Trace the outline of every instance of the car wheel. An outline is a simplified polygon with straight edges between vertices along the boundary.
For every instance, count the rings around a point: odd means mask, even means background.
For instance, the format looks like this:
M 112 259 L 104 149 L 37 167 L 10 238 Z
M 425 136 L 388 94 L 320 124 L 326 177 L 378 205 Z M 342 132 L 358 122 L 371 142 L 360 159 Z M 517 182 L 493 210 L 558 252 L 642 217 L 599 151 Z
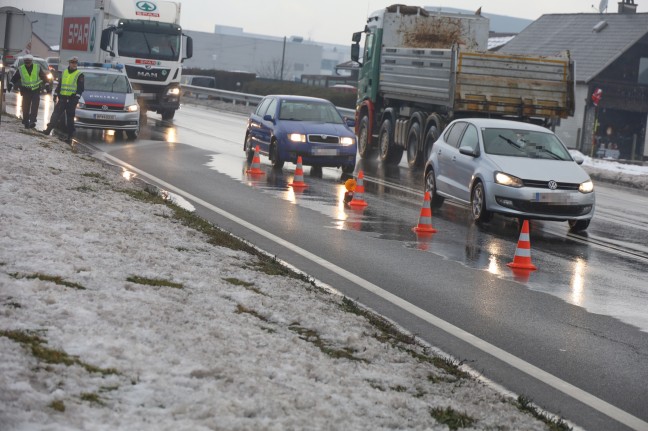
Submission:
M 588 227 L 590 223 L 591 220 L 587 219 L 589 220 L 569 220 L 568 222 L 570 229 L 571 232 L 576 232 L 585 231 Z
M 341 169 L 344 174 L 351 174 L 354 172 L 355 168 L 355 164 L 351 165 L 343 165 Z
M 477 181 L 473 187 L 471 193 L 471 209 L 473 220 L 476 222 L 488 222 L 492 217 L 492 213 L 486 209 L 486 201 L 485 190 L 483 185 L 481 181 Z
M 139 130 L 127 130 L 126 133 L 127 137 L 132 140 L 138 139 L 137 138 L 139 134 Z
M 282 169 L 284 164 L 284 161 L 280 159 L 278 148 L 278 147 L 274 141 L 271 145 L 269 154 L 270 156 L 271 163 L 274 169 Z
M 430 193 L 430 206 L 433 208 L 437 208 L 441 206 L 444 201 L 444 197 L 438 195 L 436 188 L 436 180 L 434 170 L 430 167 L 425 175 L 425 191 Z
M 246 138 L 244 145 L 244 151 L 246 154 L 246 159 L 249 164 L 253 161 L 255 151 L 252 147 L 252 142 L 251 137 L 249 134 Z
M 415 122 L 410 127 L 408 135 L 407 144 L 407 156 L 408 164 L 410 168 L 414 168 L 420 166 L 422 162 L 422 155 L 418 145 L 419 143 L 420 131 L 420 127 L 419 123 Z
M 379 134 L 379 159 L 383 162 L 389 165 L 397 165 L 402 157 L 403 149 L 394 145 L 393 126 L 391 119 L 387 118 L 382 123 Z
M 361 118 L 359 126 L 358 150 L 361 158 L 365 159 L 369 159 L 375 157 L 375 149 L 371 148 L 371 137 L 369 134 L 369 120 L 366 115 Z

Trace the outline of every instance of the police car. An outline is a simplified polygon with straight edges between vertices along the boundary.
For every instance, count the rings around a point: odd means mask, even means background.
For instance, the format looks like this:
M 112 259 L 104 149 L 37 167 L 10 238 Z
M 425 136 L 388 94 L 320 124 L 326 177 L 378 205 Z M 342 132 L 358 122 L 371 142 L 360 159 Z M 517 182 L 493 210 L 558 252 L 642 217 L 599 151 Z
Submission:
M 80 128 L 124 131 L 130 140 L 138 137 L 140 125 L 140 110 L 131 84 L 123 69 L 123 65 L 116 65 L 97 63 L 79 63 L 78 69 L 84 74 L 84 91 L 77 106 L 75 120 L 75 127 Z

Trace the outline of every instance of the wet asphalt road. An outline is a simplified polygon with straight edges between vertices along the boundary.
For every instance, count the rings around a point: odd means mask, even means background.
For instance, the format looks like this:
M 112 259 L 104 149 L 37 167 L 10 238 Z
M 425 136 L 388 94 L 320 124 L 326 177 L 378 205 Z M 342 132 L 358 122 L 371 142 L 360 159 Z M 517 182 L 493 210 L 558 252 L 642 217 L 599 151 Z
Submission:
M 79 141 L 89 144 L 105 159 L 130 165 L 132 170 L 149 174 L 161 187 L 180 192 L 196 206 L 198 214 L 231 231 L 385 315 L 504 386 L 587 429 L 624 429 L 620 422 L 638 430 L 648 424 L 648 388 L 648 286 L 645 275 L 648 253 L 647 196 L 597 183 L 597 213 L 586 235 L 569 235 L 566 222 L 531 222 L 532 261 L 539 269 L 531 274 L 512 274 L 506 264 L 513 259 L 519 232 L 518 221 L 497 216 L 488 225 L 474 226 L 465 207 L 447 203 L 433 214 L 433 226 L 439 231 L 431 237 L 419 238 L 410 230 L 418 221 L 422 200 L 422 174 L 402 167 L 385 168 L 375 163 L 359 163 L 365 174 L 367 208 L 359 212 L 341 204 L 344 177 L 340 170 L 304 168 L 308 188 L 298 193 L 287 186 L 294 174 L 294 165 L 287 164 L 281 172 L 271 170 L 266 158 L 260 158 L 264 175 L 259 178 L 247 176 L 242 148 L 245 117 L 185 105 L 172 123 L 159 122 L 152 113 L 137 142 L 99 133 L 78 133 Z M 442 330 L 429 319 L 408 308 L 409 304 L 470 333 L 480 341 L 462 339 L 455 330 Z M 346 275 L 345 271 L 406 301 L 406 305 L 392 303 Z M 482 347 L 481 340 L 523 361 L 522 366 L 507 356 Z M 536 368 L 562 380 L 557 382 L 536 372 Z M 231 216 L 247 221 L 251 226 L 241 226 Z M 42 109 L 47 117 L 48 104 L 45 96 Z

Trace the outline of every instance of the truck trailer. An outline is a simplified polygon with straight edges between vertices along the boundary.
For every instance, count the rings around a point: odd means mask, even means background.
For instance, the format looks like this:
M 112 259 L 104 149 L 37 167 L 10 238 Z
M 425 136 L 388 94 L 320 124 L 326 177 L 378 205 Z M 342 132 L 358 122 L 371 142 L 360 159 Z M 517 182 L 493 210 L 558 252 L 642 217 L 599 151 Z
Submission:
M 353 33 L 351 58 L 359 63 L 358 96 L 355 114 L 359 153 L 362 159 L 379 157 L 384 164 L 398 164 L 405 151 L 409 167 L 419 167 L 429 156 L 432 146 L 448 123 L 457 118 L 476 117 L 503 118 L 531 122 L 549 127 L 560 119 L 574 115 L 574 84 L 573 63 L 568 52 L 562 52 L 553 57 L 545 57 L 503 54 L 487 51 L 489 20 L 478 12 L 474 15 L 429 12 L 417 6 L 393 5 L 370 14 L 364 32 Z M 360 43 L 364 34 L 364 48 L 362 58 Z
M 171 120 L 180 104 L 180 85 L 182 62 L 192 56 L 193 43 L 191 38 L 183 34 L 179 24 L 181 7 L 180 2 L 143 0 L 64 0 L 59 70 L 61 73 L 67 66 L 67 59 L 73 56 L 79 57 L 79 62 L 123 64 L 127 75 L 138 94 L 138 101 L 143 115 L 148 110 L 161 114 L 163 120 Z

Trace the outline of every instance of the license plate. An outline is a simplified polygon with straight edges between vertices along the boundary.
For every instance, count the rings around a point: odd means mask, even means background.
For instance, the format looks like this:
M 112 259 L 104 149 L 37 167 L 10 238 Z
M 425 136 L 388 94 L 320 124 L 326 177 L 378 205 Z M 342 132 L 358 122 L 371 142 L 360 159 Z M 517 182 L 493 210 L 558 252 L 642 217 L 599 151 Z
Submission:
M 334 156 L 338 155 L 338 150 L 334 149 L 314 149 L 313 151 L 313 155 L 322 156 Z
M 534 199 L 531 201 L 546 203 L 563 204 L 568 203 L 575 202 L 575 200 L 570 193 L 536 193 Z
M 115 120 L 116 118 L 116 116 L 115 115 L 105 114 L 95 114 L 95 119 L 104 120 Z

